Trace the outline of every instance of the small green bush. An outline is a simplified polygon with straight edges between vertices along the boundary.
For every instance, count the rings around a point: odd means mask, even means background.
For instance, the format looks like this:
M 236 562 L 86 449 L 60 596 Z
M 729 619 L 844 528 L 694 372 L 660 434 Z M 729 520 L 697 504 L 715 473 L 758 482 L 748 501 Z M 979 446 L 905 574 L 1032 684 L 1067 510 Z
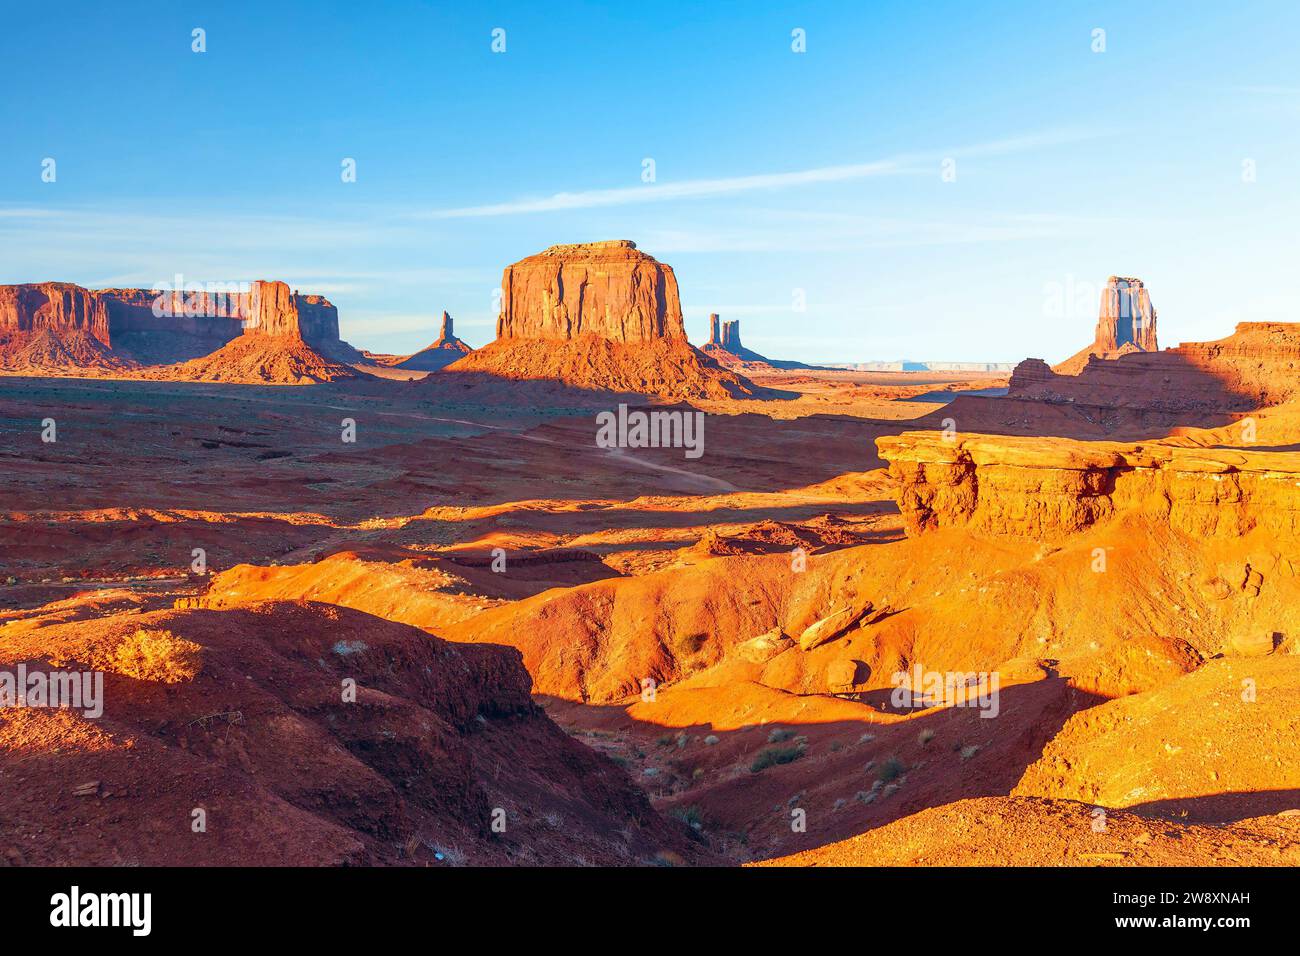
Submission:
M 750 767 L 751 772 L 758 773 L 772 766 L 791 763 L 804 755 L 804 749 L 800 747 L 769 747 L 760 752 Z
M 878 779 L 886 783 L 893 781 L 903 774 L 906 766 L 895 756 L 890 756 L 883 764 L 878 774 Z

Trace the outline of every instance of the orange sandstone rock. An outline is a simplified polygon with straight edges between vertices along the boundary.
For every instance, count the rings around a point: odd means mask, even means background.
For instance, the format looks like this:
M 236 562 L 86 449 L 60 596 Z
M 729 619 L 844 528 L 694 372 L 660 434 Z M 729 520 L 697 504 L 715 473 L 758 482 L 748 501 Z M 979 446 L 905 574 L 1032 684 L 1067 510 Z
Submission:
M 1140 513 L 1166 521 L 1172 528 L 1201 536 L 1240 536 L 1257 527 L 1292 534 L 1300 531 L 1300 453 L 1259 452 L 1221 448 L 1191 448 L 1157 443 L 1133 444 L 1006 436 L 966 435 L 947 440 L 938 432 L 910 432 L 876 439 L 880 455 L 889 461 L 889 473 L 899 482 L 898 501 L 908 532 L 914 534 L 941 526 L 966 525 L 983 532 L 1046 537 L 1079 531 L 1122 512 Z

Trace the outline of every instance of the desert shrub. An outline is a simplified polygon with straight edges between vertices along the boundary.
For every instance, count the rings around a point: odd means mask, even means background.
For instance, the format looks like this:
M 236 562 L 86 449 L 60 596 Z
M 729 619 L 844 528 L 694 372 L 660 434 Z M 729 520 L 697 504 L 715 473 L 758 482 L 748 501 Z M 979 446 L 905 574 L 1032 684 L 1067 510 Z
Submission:
M 199 674 L 202 665 L 200 645 L 178 637 L 168 630 L 151 630 L 139 629 L 116 648 L 112 669 L 117 673 L 141 680 L 169 683 L 191 682 Z
M 896 779 L 904 772 L 905 768 L 904 764 L 895 756 L 889 756 L 882 765 L 878 775 L 878 779 L 887 783 Z
M 921 746 L 927 745 L 936 735 L 934 729 L 926 728 L 919 732 L 918 737 L 918 741 Z
M 775 728 L 770 731 L 767 739 L 769 743 L 779 743 L 790 739 L 794 736 L 794 732 L 790 730 L 781 728 Z
M 692 805 L 687 807 L 677 808 L 672 811 L 673 816 L 694 829 L 699 830 L 703 825 L 703 817 L 700 809 L 696 806 Z
M 751 765 L 750 770 L 754 773 L 758 773 L 772 766 L 786 764 L 798 759 L 804 755 L 804 748 L 796 747 L 769 747 L 760 752 Z

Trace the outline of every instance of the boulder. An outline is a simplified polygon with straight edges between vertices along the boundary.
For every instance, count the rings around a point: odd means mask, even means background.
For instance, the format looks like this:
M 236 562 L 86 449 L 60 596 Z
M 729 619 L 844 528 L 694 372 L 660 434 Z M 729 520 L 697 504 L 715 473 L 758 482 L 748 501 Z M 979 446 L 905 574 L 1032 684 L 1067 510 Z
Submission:
M 845 606 L 818 620 L 803 631 L 799 639 L 799 644 L 802 650 L 807 651 L 829 642 L 840 636 L 851 627 L 864 619 L 875 609 L 869 601 L 864 607 Z
M 743 642 L 736 647 L 736 653 L 745 661 L 760 664 L 765 663 L 778 655 L 794 646 L 794 641 L 778 627 L 758 636 Z

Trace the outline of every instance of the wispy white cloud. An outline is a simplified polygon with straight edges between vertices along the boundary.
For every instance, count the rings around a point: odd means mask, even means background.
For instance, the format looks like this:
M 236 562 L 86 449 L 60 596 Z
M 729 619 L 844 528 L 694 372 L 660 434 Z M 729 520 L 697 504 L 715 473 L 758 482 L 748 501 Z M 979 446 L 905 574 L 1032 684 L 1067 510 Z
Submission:
M 639 186 L 562 192 L 543 197 L 427 211 L 413 214 L 416 218 L 455 219 L 531 214 L 714 197 L 922 172 L 941 159 L 1004 155 L 1045 148 L 1111 135 L 1108 130 L 1058 129 L 944 150 L 908 153 L 869 162 L 811 168 L 806 170 L 644 184 Z
M 707 197 L 817 183 L 838 182 L 897 173 L 901 170 L 893 160 L 871 163 L 826 167 L 794 172 L 693 180 L 661 184 L 655 183 L 634 187 L 558 193 L 544 198 L 432 211 L 422 215 L 426 218 L 442 219 L 483 217 L 573 210 Z

